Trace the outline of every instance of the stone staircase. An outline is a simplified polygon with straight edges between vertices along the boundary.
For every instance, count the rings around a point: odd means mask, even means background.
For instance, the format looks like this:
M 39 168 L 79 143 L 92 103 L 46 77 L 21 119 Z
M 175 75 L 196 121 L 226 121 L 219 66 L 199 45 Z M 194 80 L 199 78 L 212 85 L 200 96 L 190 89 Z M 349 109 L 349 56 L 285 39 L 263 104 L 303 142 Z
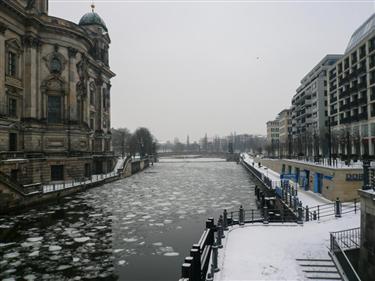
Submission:
M 328 257 L 325 259 L 295 259 L 301 268 L 304 273 L 306 279 L 311 280 L 327 281 L 334 280 L 343 280 L 338 272 L 336 267 L 333 261 Z

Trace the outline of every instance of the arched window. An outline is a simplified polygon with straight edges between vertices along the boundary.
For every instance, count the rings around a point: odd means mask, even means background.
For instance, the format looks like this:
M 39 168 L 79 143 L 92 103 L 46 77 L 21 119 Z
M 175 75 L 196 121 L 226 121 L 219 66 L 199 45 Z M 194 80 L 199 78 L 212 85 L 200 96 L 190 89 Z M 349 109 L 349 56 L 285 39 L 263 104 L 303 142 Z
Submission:
M 53 78 L 43 83 L 42 89 L 44 93 L 46 109 L 46 118 L 48 123 L 55 124 L 62 123 L 64 119 L 64 104 L 65 82 L 58 78 Z

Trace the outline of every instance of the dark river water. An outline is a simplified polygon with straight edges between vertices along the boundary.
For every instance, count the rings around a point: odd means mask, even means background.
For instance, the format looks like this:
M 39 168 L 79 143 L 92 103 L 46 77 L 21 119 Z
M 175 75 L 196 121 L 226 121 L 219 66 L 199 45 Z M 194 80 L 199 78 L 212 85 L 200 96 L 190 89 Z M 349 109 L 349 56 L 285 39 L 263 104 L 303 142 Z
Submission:
M 198 159 L 193 162 L 184 162 L 166 159 L 146 170 L 131 177 L 83 192 L 46 206 L 35 208 L 17 215 L 0 217 L 0 279 L 5 280 L 175 280 L 180 277 L 181 265 L 192 245 L 198 241 L 204 229 L 206 219 L 211 216 L 215 217 L 215 221 L 224 208 L 237 210 L 242 203 L 245 208 L 255 208 L 254 195 L 254 185 L 245 169 L 233 162 L 212 162 L 213 159 Z

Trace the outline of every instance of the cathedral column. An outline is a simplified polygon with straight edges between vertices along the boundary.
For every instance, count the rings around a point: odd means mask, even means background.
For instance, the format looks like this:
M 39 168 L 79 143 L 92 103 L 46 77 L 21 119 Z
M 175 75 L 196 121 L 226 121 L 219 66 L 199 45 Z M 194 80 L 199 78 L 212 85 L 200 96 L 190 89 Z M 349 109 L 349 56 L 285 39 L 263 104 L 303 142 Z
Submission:
M 38 76 L 38 49 L 41 43 L 39 39 L 30 35 L 28 35 L 23 38 L 23 43 L 26 48 L 25 51 L 25 61 L 24 78 L 25 100 L 24 109 L 25 107 L 24 117 L 29 118 L 37 118 L 37 110 L 38 106 L 37 103 L 38 99 L 37 97 L 39 85 Z
M 73 121 L 74 122 L 78 122 L 79 120 L 79 113 L 77 110 L 77 87 L 76 89 L 78 79 L 76 73 L 76 58 L 77 50 L 73 48 L 69 48 L 68 50 L 69 58 L 69 84 L 68 105 L 68 118 L 69 122 Z
M 6 104 L 1 104 L 1 103 L 6 101 L 5 94 L 5 72 L 6 66 L 5 59 L 7 54 L 5 52 L 5 32 L 7 28 L 4 24 L 0 24 L 0 111 L 3 109 L 2 106 L 6 107 Z

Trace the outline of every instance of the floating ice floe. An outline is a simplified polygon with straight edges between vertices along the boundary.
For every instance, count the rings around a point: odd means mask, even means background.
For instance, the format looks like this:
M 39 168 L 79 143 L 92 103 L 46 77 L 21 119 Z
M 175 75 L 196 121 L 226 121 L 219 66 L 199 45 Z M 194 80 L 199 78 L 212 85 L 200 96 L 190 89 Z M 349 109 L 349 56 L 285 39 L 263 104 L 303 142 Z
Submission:
M 124 251 L 124 249 L 117 249 L 113 250 L 113 253 L 118 253 Z
M 117 263 L 120 265 L 124 265 L 126 263 L 125 260 L 121 260 Z
M 35 243 L 33 242 L 38 242 L 43 240 L 43 237 L 30 237 L 26 239 L 27 241 L 31 242 Z
M 17 252 L 14 252 L 6 254 L 4 256 L 5 259 L 10 259 L 18 257 L 20 254 Z
M 22 278 L 28 281 L 32 281 L 36 279 L 36 276 L 31 274 L 25 276 Z
M 163 254 L 165 255 L 163 256 L 169 256 L 170 257 L 175 256 L 179 256 L 179 253 L 175 252 L 167 252 Z
M 139 240 L 136 238 L 124 238 L 123 241 L 128 242 L 135 242 Z
M 49 247 L 49 251 L 59 251 L 63 248 L 57 245 L 52 245 L 50 246 Z
M 80 259 L 81 258 L 73 257 L 72 261 L 75 263 L 79 261 Z
M 34 251 L 27 256 L 31 257 L 34 257 L 39 256 L 39 251 Z
M 69 268 L 71 268 L 71 266 L 69 265 L 61 265 L 55 270 L 60 271 L 61 271 L 65 270 Z
M 83 243 L 88 241 L 89 240 L 91 239 L 88 237 L 76 237 L 78 238 L 74 238 L 74 241 L 79 243 Z
M 168 224 L 172 223 L 172 220 L 170 220 L 166 219 L 165 221 L 164 219 L 164 224 Z

